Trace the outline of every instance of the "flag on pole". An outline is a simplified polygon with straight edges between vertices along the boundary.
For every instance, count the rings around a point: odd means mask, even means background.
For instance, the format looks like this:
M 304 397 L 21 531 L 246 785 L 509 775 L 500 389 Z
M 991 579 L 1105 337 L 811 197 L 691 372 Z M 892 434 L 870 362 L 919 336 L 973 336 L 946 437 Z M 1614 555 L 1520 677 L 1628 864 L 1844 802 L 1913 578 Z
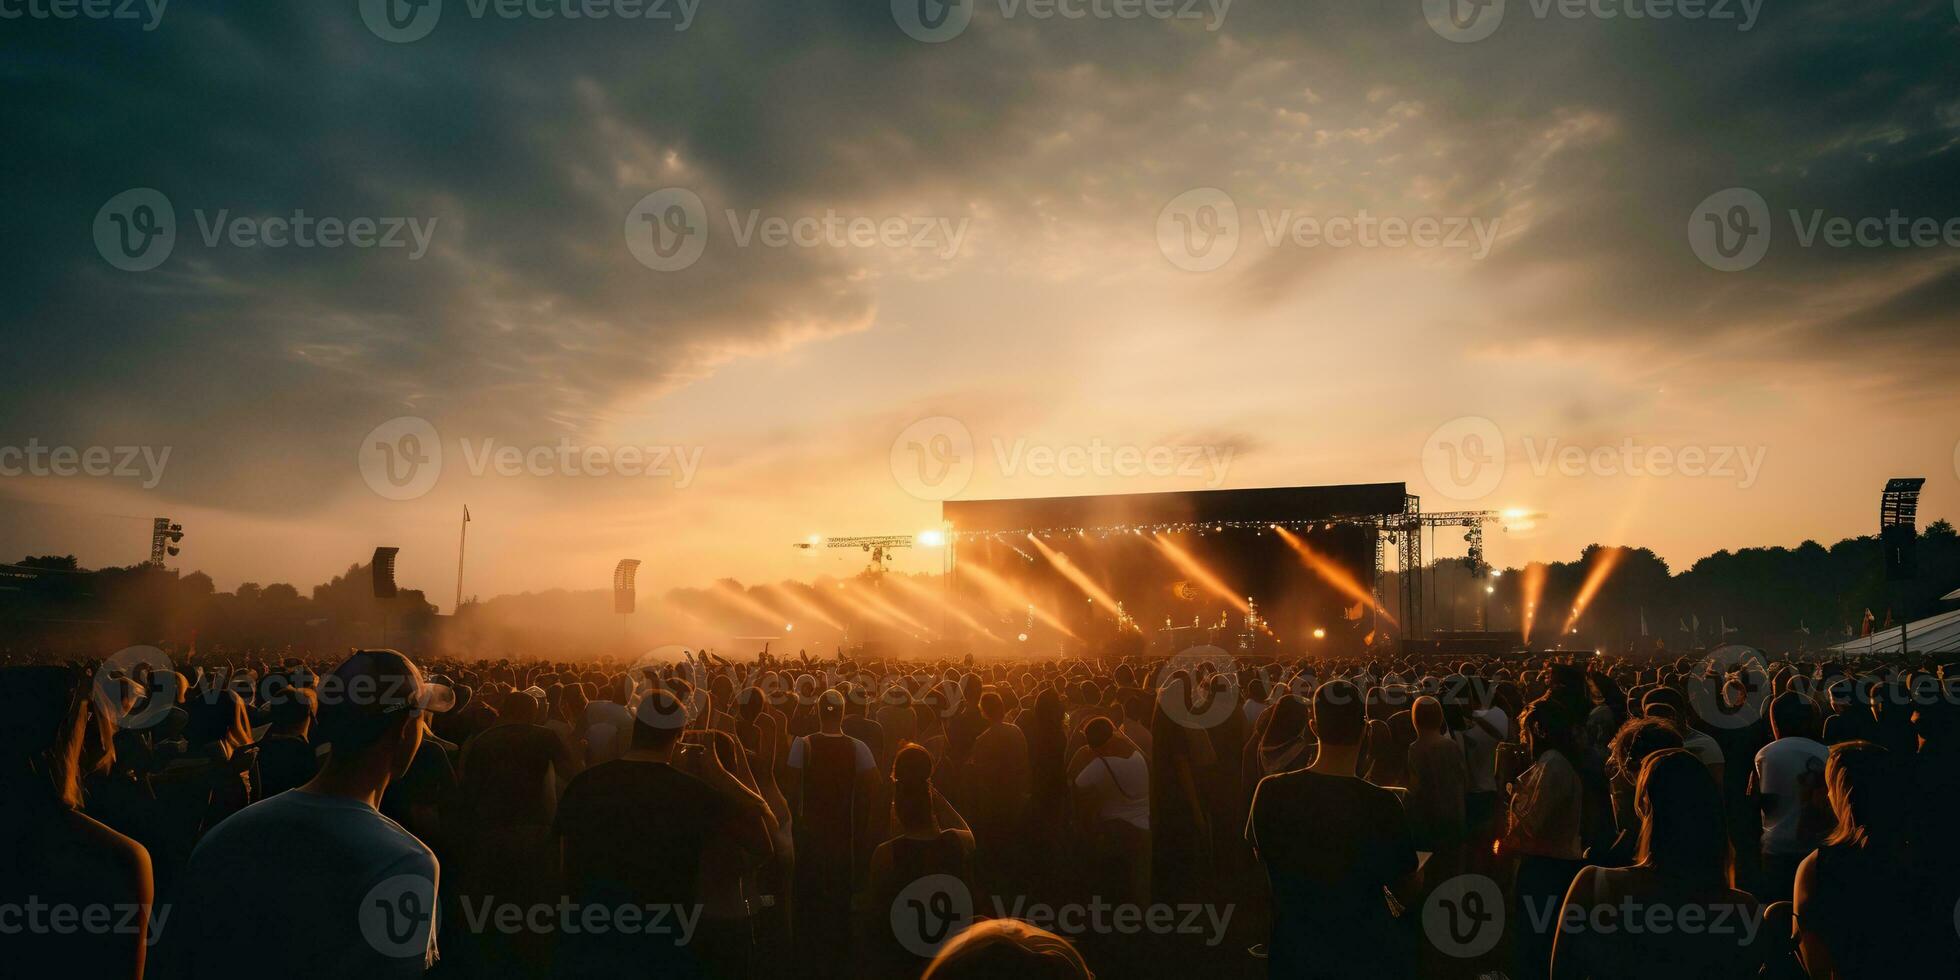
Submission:
M 1811 632 L 1803 620 L 1801 618 L 1800 621 L 1799 632 L 1806 636 L 1811 635 Z
M 1868 607 L 1864 612 L 1859 635 L 1861 637 L 1868 637 L 1872 635 L 1875 622 L 1875 617 Z
M 1645 637 L 1649 636 L 1649 629 L 1643 605 L 1640 609 L 1640 636 Z
M 467 524 L 471 521 L 471 517 L 467 507 L 467 505 L 464 505 L 463 523 Z

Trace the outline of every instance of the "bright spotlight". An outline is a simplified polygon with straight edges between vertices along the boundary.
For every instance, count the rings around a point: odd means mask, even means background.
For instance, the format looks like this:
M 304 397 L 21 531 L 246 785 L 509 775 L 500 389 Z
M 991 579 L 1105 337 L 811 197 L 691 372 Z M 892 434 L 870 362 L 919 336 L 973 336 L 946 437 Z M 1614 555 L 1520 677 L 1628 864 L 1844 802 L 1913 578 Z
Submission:
M 1504 573 L 1502 569 L 1492 569 L 1489 574 L 1493 578 L 1501 577 Z
M 944 545 L 946 540 L 944 531 L 939 529 L 929 529 L 920 532 L 917 536 L 917 543 L 923 547 L 939 547 Z
M 1312 636 L 1316 639 L 1324 639 L 1326 635 L 1325 629 L 1316 627 L 1312 632 Z
M 1027 642 L 1028 638 L 1028 634 L 1024 633 L 1020 633 L 1017 637 L 1019 642 Z
M 1495 590 L 1494 586 L 1486 586 L 1486 594 L 1494 594 Z
M 820 545 L 823 539 L 821 535 L 812 534 L 806 539 L 809 546 L 814 547 Z
M 794 627 L 793 624 L 785 624 L 784 629 L 785 632 L 793 632 Z

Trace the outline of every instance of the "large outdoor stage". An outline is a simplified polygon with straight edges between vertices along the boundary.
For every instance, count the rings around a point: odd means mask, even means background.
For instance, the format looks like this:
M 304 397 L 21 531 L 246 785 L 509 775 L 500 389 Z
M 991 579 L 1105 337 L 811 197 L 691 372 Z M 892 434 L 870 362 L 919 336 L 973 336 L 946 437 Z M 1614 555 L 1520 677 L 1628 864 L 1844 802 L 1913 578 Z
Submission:
M 1356 650 L 1380 624 L 1372 610 L 1381 529 L 1414 507 L 1403 483 L 945 502 L 942 509 L 953 543 L 952 586 L 965 602 L 994 611 L 996 635 L 1026 636 L 1040 649 L 1064 648 L 1104 656 L 1170 652 L 1205 643 L 1249 653 L 1335 652 Z

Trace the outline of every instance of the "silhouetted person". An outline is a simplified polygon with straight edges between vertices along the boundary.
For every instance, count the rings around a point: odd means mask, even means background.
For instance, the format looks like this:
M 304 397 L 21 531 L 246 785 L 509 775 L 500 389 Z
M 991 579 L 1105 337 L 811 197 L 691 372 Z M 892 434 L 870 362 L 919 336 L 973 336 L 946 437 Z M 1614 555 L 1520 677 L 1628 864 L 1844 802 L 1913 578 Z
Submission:
M 18 977 L 141 978 L 144 974 L 152 895 L 151 867 L 146 849 L 79 811 L 78 761 L 91 709 L 87 677 L 65 668 L 35 666 L 0 668 L 0 841 L 0 906 L 8 909 L 8 927 L 0 941 L 0 973 Z M 72 928 L 86 915 L 105 923 L 99 931 Z M 53 928 L 57 915 L 71 926 L 67 931 Z
M 330 751 L 322 770 L 304 786 L 249 806 L 212 829 L 194 851 L 158 952 L 168 977 L 187 979 L 266 975 L 305 978 L 418 978 L 438 957 L 433 925 L 440 868 L 428 846 L 376 809 L 389 782 L 406 772 L 424 738 L 424 712 L 444 708 L 446 691 L 425 684 L 416 666 L 393 650 L 370 650 L 353 653 L 320 684 L 320 729 Z
M 1745 980 L 1756 977 L 1763 964 L 1765 940 L 1760 904 L 1749 894 L 1733 887 L 1733 853 L 1720 813 L 1722 791 L 1705 766 L 1684 748 L 1668 748 L 1647 756 L 1637 779 L 1636 799 L 1642 820 L 1635 866 L 1619 870 L 1587 865 L 1576 875 L 1560 910 L 1551 967 L 1553 980 L 1642 980 L 1653 977 L 1690 977 L 1702 980 Z
M 1396 927 L 1385 898 L 1390 891 L 1405 905 L 1411 904 L 1416 858 L 1408 821 L 1396 796 L 1355 776 L 1366 711 L 1359 689 L 1338 679 L 1321 686 L 1314 694 L 1311 725 L 1319 750 L 1311 767 L 1265 777 L 1255 791 L 1246 836 L 1265 865 L 1274 901 L 1268 968 L 1272 977 L 1344 979 L 1360 976 L 1408 976 L 1414 959 L 1409 935 Z

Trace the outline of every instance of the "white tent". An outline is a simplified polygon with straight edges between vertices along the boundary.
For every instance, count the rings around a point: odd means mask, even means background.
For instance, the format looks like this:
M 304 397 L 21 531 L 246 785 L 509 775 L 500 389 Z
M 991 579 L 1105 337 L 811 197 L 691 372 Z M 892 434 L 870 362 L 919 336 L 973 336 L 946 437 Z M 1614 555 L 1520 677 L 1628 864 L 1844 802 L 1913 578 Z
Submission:
M 1905 643 L 1913 652 L 1946 653 L 1960 651 L 1960 610 L 1954 610 L 1911 622 L 1905 628 Z M 1895 654 L 1901 651 L 1902 627 L 1895 627 L 1875 632 L 1870 636 L 1847 641 L 1833 646 L 1831 650 L 1853 655 L 1872 654 Z

